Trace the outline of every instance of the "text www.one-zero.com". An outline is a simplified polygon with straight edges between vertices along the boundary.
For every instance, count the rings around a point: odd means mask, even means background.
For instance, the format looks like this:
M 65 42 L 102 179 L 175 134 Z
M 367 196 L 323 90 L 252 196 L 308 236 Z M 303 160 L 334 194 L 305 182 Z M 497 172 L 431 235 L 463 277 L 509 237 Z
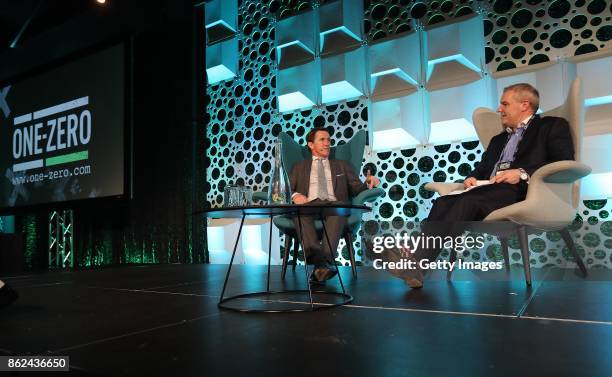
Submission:
M 71 169 L 65 168 L 63 169 L 53 170 L 43 173 L 31 174 L 12 178 L 13 185 L 30 183 L 41 182 L 45 180 L 54 180 L 63 178 L 68 177 L 80 175 L 87 175 L 91 174 L 91 165 L 85 165 L 83 166 L 78 166 Z

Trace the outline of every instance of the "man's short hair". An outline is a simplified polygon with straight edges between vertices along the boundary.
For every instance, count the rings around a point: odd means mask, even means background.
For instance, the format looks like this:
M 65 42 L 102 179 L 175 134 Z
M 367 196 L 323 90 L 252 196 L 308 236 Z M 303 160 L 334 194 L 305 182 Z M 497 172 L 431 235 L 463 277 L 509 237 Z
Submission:
M 509 91 L 513 91 L 518 100 L 523 101 L 525 100 L 529 102 L 532 109 L 534 113 L 538 110 L 539 106 L 539 93 L 537 89 L 531 85 L 527 83 L 519 83 L 508 86 L 504 88 L 504 92 Z
M 307 143 L 312 142 L 314 142 L 315 137 L 317 132 L 322 131 L 327 132 L 329 135 L 329 131 L 326 129 L 328 128 L 320 127 L 316 127 L 312 129 L 311 129 L 306 136 L 306 141 Z

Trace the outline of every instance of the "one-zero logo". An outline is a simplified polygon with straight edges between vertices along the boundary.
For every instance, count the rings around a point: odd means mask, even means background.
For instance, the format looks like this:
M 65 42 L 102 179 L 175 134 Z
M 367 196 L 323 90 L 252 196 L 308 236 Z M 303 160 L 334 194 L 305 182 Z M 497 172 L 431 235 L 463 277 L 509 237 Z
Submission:
M 12 171 L 16 172 L 62 164 L 88 159 L 88 150 L 83 148 L 89 144 L 92 136 L 92 112 L 88 109 L 89 97 L 85 96 L 53 106 L 29 113 L 16 116 L 13 120 L 14 129 L 12 135 L 12 156 L 15 161 Z M 49 153 L 53 153 L 54 157 L 45 157 Z M 62 152 L 59 156 L 53 152 Z

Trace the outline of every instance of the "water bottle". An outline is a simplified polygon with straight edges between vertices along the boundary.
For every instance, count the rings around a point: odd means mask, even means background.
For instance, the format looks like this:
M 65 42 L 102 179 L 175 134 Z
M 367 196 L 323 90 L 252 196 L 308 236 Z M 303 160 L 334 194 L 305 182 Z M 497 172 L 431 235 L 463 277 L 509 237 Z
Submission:
M 274 162 L 272 174 L 272 179 L 271 179 L 268 191 L 268 204 L 291 204 L 291 191 L 288 177 L 283 166 L 281 149 L 282 151 L 282 142 L 278 138 L 274 147 Z

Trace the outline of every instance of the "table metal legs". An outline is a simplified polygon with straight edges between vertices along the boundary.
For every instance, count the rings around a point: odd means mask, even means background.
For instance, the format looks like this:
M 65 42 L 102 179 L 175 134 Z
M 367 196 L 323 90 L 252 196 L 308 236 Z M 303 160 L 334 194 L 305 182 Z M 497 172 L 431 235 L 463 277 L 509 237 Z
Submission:
M 224 295 L 226 288 L 228 280 L 233 263 L 240 237 L 246 215 L 246 214 L 243 213 L 238 233 L 231 258 L 226 275 L 221 295 L 219 302 L 219 304 L 223 301 Z
M 309 309 L 284 309 L 280 310 L 270 309 L 244 309 L 228 306 L 227 302 L 238 299 L 256 299 L 256 296 L 277 294 L 298 293 L 308 292 L 309 296 L 310 307 L 309 311 L 311 311 L 339 306 L 349 303 L 353 300 L 352 296 L 348 295 L 345 290 L 337 265 L 333 263 L 342 288 L 342 292 L 314 291 L 319 294 L 333 295 L 342 297 L 343 301 L 332 304 L 325 304 L 316 308 L 313 299 L 313 292 L 309 280 L 307 257 L 307 252 L 302 240 L 300 239 L 304 253 L 304 269 L 308 290 L 290 290 L 275 292 L 270 291 L 270 279 L 272 240 L 272 225 L 273 215 L 270 216 L 267 277 L 266 291 L 240 294 L 225 298 L 225 293 L 227 286 L 238 244 L 240 240 L 241 233 L 246 215 L 243 214 L 235 244 L 225 278 L 221 295 L 218 304 L 219 307 L 226 309 L 243 312 L 302 312 Z M 325 222 L 323 222 L 323 228 L 327 242 L 331 250 L 331 244 L 325 226 Z M 298 212 L 297 216 L 300 233 L 302 233 L 302 222 Z M 264 302 L 272 300 L 266 299 Z
M 312 290 L 310 286 L 310 283 L 308 273 L 308 265 L 307 260 L 306 249 L 303 240 L 302 224 L 301 217 L 298 213 L 297 217 L 298 217 L 299 234 L 300 244 L 301 242 L 304 258 L 304 263 L 305 271 L 306 283 L 308 287 L 308 290 L 311 307 L 314 311 L 314 304 L 312 296 Z
M 272 229 L 273 217 L 271 214 L 270 218 L 269 235 L 268 260 L 267 277 L 267 291 L 269 294 L 270 290 L 270 273 L 271 261 L 271 257 Z

